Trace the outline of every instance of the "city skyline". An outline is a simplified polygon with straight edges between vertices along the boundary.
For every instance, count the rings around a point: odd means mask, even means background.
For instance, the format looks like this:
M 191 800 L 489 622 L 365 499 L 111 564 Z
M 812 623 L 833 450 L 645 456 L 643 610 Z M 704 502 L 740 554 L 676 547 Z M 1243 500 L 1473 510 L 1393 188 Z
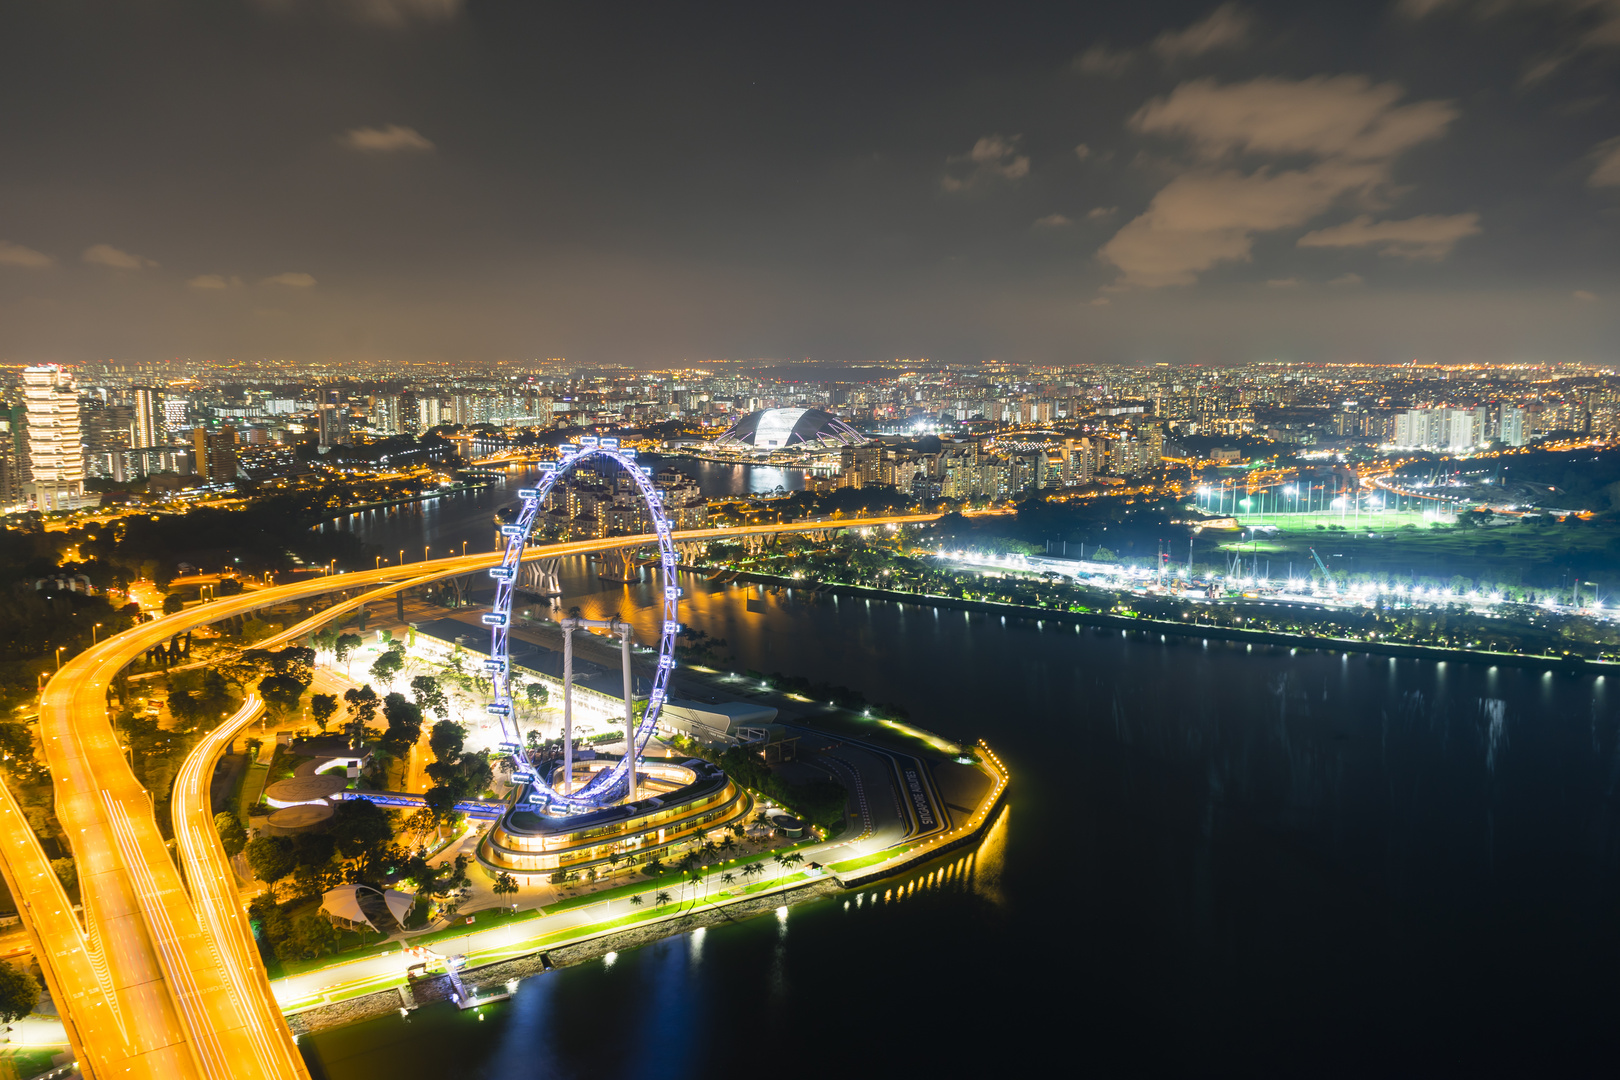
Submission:
M 308 362 L 501 360 L 563 355 L 579 363 L 659 367 L 724 358 L 806 358 L 844 364 L 907 355 L 964 363 L 1339 361 L 1612 361 L 1619 340 L 1620 160 L 1615 6 L 1601 3 L 1164 4 L 1151 11 L 886 8 L 880 13 L 766 14 L 743 8 L 688 19 L 660 11 L 561 14 L 512 4 L 360 0 L 341 4 L 259 3 L 34 9 L 0 11 L 1 92 L 18 104 L 0 125 L 0 359 L 20 363 L 187 357 Z
M 1620 1 L 1616 0 L 1159 0 L 1155 3 L 552 4 L 513 0 L 0 0 L 0 936 L 0 1079 L 311 1080 L 1045 1074 L 1060 1060 L 1100 1074 L 1593 1073 L 1608 1057 L 1620 889 Z

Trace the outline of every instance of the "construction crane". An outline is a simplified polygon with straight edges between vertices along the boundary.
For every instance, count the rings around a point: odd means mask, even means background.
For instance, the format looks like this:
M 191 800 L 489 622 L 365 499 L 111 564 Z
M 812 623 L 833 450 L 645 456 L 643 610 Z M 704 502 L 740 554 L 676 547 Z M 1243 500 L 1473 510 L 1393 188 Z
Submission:
M 1326 581 L 1331 582 L 1332 576 L 1325 564 L 1312 546 L 1309 550 L 1312 557 L 1316 564 L 1320 569 Z

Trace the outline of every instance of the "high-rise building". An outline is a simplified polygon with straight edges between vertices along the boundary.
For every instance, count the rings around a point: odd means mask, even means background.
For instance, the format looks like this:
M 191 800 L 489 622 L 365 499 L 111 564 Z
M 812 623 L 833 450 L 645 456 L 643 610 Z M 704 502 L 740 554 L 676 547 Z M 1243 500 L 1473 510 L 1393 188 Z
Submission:
M 201 424 L 193 429 L 193 471 L 206 482 L 212 484 L 225 484 L 234 482 L 237 476 L 236 431 L 229 425 L 224 425 L 216 432 L 210 432 Z
M 1525 445 L 1525 409 L 1512 407 L 1502 407 L 1499 426 L 1499 436 L 1502 442 L 1509 446 L 1519 447 Z
M 172 397 L 165 397 L 162 402 L 162 407 L 165 427 L 168 434 L 172 434 L 187 426 L 188 400 Z
M 371 426 L 380 433 L 386 435 L 398 435 L 404 433 L 403 418 L 401 414 L 403 396 L 395 394 L 373 395 L 371 406 Z
M 87 476 L 123 481 L 127 478 L 124 471 L 125 451 L 130 450 L 134 418 L 133 410 L 128 406 L 107 405 L 94 397 L 80 401 L 85 467 Z
M 0 507 L 9 508 L 19 505 L 24 499 L 23 486 L 29 478 L 26 448 L 26 431 L 25 406 L 18 404 L 0 405 Z
M 346 411 L 340 406 L 332 404 L 321 404 L 316 412 L 318 435 L 318 446 L 329 447 L 347 442 L 348 428 Z
M 882 461 L 882 446 L 874 444 L 857 446 L 844 446 L 841 451 L 840 486 L 858 489 L 879 484 Z
M 132 446 L 141 448 L 165 445 L 168 439 L 168 427 L 163 407 L 164 403 L 159 392 L 151 387 L 136 387 L 133 391 L 133 413 Z
M 1470 450 L 1488 441 L 1489 413 L 1485 408 L 1467 409 L 1436 408 L 1432 409 L 1408 409 L 1395 416 L 1393 445 L 1404 448 L 1428 448 L 1462 452 Z
M 442 401 L 436 397 L 424 396 L 417 400 L 419 429 L 424 432 L 438 426 L 444 422 L 442 418 Z
M 72 375 L 56 364 L 25 367 L 22 380 L 27 420 L 27 443 L 31 479 L 24 489 L 38 509 L 47 511 L 75 507 L 83 496 L 84 467 L 78 402 Z

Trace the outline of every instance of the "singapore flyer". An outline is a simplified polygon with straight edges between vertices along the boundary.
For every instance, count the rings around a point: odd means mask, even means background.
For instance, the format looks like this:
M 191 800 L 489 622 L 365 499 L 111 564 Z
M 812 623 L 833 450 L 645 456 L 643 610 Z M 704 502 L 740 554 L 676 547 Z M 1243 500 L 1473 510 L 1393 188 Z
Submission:
M 617 438 L 585 436 L 577 445 L 563 445 L 561 461 L 543 464 L 544 479 L 537 488 L 519 490 L 521 508 L 516 522 L 500 527 L 506 544 L 503 562 L 489 571 L 497 586 L 492 610 L 482 618 L 491 628 L 490 656 L 485 662 L 494 689 L 488 709 L 501 725 L 501 749 L 514 758 L 514 780 L 529 786 L 527 802 L 537 809 L 574 814 L 606 806 L 624 797 L 632 790 L 634 765 L 655 730 L 675 664 L 674 649 L 679 630 L 678 611 L 680 591 L 675 579 L 676 555 L 671 538 L 671 526 L 648 467 L 637 464 L 635 450 L 621 447 Z M 577 789 L 572 783 L 572 755 L 567 753 L 560 786 L 534 770 L 525 753 L 512 702 L 509 642 L 514 591 L 523 557 L 542 506 L 557 481 L 593 457 L 613 460 L 632 477 L 645 503 L 659 549 L 663 591 L 660 642 L 655 677 L 642 718 L 628 733 L 625 757 L 608 769 L 597 771 Z M 617 627 L 625 638 L 628 657 L 628 627 Z

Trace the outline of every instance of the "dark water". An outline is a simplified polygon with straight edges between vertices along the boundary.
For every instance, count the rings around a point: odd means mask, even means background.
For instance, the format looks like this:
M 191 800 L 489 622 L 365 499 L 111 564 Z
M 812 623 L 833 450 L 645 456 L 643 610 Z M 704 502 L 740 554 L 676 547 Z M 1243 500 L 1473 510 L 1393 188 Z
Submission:
M 770 595 L 766 614 L 747 613 L 747 592 L 688 580 L 687 620 L 731 641 L 741 666 L 834 680 L 908 707 L 917 722 L 952 736 L 986 736 L 1014 774 L 1010 805 L 971 876 L 877 905 L 826 901 L 661 944 L 530 980 L 482 1022 L 441 1008 L 306 1039 L 315 1066 L 331 1078 L 398 1076 L 716 1077 L 758 1072 L 787 1076 L 1077 1072 L 1368 1074 L 1608 1072 L 1610 1022 L 1620 1001 L 1620 716 L 1608 678 L 1148 638 L 878 602 Z M 576 563 L 570 602 L 631 612 L 647 586 L 602 588 Z

